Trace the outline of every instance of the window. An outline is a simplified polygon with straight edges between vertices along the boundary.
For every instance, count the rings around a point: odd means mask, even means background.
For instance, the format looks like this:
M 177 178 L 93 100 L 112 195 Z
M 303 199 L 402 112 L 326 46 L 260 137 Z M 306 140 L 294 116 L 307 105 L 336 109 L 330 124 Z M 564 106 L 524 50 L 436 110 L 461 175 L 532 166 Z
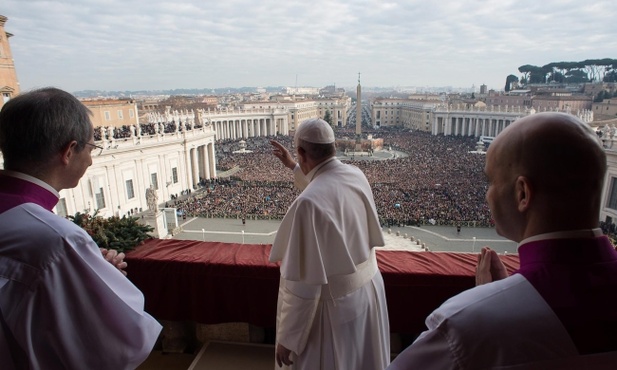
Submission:
M 152 173 L 151 176 L 151 184 L 154 188 L 156 190 L 160 189 L 159 188 L 158 186 L 157 173 Z
M 60 198 L 56 206 L 56 214 L 62 217 L 66 218 L 68 215 L 68 213 L 66 203 L 66 199 L 64 198 Z
M 129 109 L 129 117 L 132 118 L 134 117 L 134 113 L 133 109 Z
M 172 182 L 175 183 L 173 184 L 178 183 L 178 174 L 177 167 L 173 167 L 175 168 L 172 168 Z
M 122 110 L 119 110 L 117 111 L 118 119 L 123 119 L 123 114 Z
M 99 192 L 98 192 L 95 194 L 97 209 L 102 209 L 106 207 L 105 203 L 105 199 L 104 195 L 103 188 L 99 188 Z
M 109 111 L 104 111 L 105 120 L 108 121 L 112 120 L 111 119 L 111 116 Z
M 132 199 L 135 197 L 134 192 L 133 182 L 131 178 L 130 180 L 126 180 L 126 187 L 127 195 L 127 199 Z
M 617 210 L 617 178 L 613 177 L 611 180 L 610 192 L 608 198 L 608 203 L 607 207 L 614 210 Z
M 11 96 L 9 93 L 3 93 L 3 103 L 7 103 L 10 100 Z

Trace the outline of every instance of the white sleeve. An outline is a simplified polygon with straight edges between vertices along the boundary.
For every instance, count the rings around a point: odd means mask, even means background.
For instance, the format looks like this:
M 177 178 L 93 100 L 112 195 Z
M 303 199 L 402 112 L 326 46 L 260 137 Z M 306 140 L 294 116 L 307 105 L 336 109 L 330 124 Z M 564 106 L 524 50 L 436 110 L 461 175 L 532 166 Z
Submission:
M 303 190 L 308 186 L 309 182 L 308 180 L 302 171 L 299 164 L 297 162 L 296 165 L 293 170 L 294 178 L 294 183 L 297 188 L 301 190 Z
M 124 275 L 102 257 L 99 249 L 91 239 L 78 235 L 70 240 L 65 240 L 64 254 L 57 256 L 57 260 L 46 268 L 42 279 L 23 303 L 22 317 L 15 321 L 25 326 L 15 332 L 24 334 L 18 341 L 29 345 L 33 352 L 28 356 L 32 368 L 46 368 L 45 364 L 61 362 L 64 369 L 134 369 L 147 358 L 153 347 L 161 330 L 160 324 L 144 311 L 144 296 Z
M 281 278 L 279 288 L 279 298 L 281 306 L 279 321 L 277 327 L 277 341 L 285 347 L 298 355 L 302 353 L 306 345 L 313 322 L 319 301 L 321 292 L 321 285 L 311 285 L 296 281 L 285 280 Z
M 443 370 L 450 369 L 459 369 L 455 359 L 450 348 L 450 344 L 446 335 L 438 329 L 433 330 L 428 330 L 424 332 L 408 347 L 395 358 L 387 369 L 388 370 L 428 369 L 426 370 L 437 369 Z

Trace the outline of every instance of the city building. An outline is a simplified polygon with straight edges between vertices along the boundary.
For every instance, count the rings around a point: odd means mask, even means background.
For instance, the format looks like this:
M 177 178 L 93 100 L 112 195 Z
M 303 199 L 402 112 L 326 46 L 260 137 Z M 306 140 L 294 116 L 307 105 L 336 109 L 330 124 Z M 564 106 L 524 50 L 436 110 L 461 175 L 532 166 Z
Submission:
M 283 93 L 291 95 L 318 95 L 320 91 L 320 88 L 308 87 L 287 87 L 283 89 Z
M 433 135 L 443 134 L 444 135 L 455 135 L 479 137 L 482 136 L 493 137 L 497 135 L 504 129 L 519 118 L 541 111 L 559 111 L 569 113 L 576 116 L 584 122 L 591 124 L 594 118 L 593 113 L 589 110 L 585 110 L 574 112 L 569 110 L 549 109 L 537 110 L 533 108 L 513 107 L 515 106 L 507 107 L 493 106 L 481 108 L 449 105 L 439 105 L 433 113 L 433 119 L 431 131 Z
M 562 111 L 570 111 L 574 112 L 584 110 L 590 110 L 592 107 L 592 96 L 580 94 L 573 94 L 570 90 L 564 89 L 553 89 L 549 90 L 545 89 L 543 90 L 538 90 L 532 98 L 532 107 L 538 110 L 556 109 Z
M 91 119 L 94 127 L 111 127 L 118 128 L 125 126 L 137 125 L 139 122 L 139 115 L 136 102 L 131 99 L 97 99 L 95 100 L 82 100 L 82 103 L 88 107 L 92 113 Z
M 246 111 L 265 110 L 276 111 L 278 116 L 276 122 L 277 132 L 287 134 L 291 131 L 295 130 L 302 121 L 311 118 L 324 118 L 327 111 L 329 111 L 333 121 L 333 124 L 340 127 L 346 124 L 348 112 L 351 106 L 351 98 L 345 95 L 329 97 L 319 96 L 300 96 L 276 95 L 265 101 L 246 102 L 239 104 L 240 109 Z M 281 116 L 282 111 L 286 113 L 286 117 Z
M 371 110 L 371 119 L 375 127 L 397 126 L 426 131 L 430 131 L 433 118 L 432 114 L 436 107 L 443 102 L 441 95 L 419 94 L 413 94 L 408 99 L 390 98 L 378 98 L 371 100 L 370 104 Z
M 99 153 L 93 154 L 93 163 L 75 188 L 62 190 L 55 212 L 62 216 L 72 215 L 78 212 L 96 212 L 103 217 L 118 216 L 140 212 L 147 209 L 145 190 L 152 186 L 161 202 L 171 199 L 171 195 L 180 195 L 184 191 L 198 189 L 200 181 L 217 178 L 214 141 L 215 133 L 211 125 L 184 131 L 166 132 L 159 131 L 152 135 L 141 135 L 137 133 L 125 138 L 104 137 L 94 143 L 105 148 Z
M 600 102 L 596 102 L 592 103 L 592 107 L 591 109 L 594 114 L 594 117 L 599 120 L 605 120 L 617 118 L 617 97 L 614 97 L 610 99 L 605 99 Z
M 498 92 L 491 90 L 488 94 L 485 99 L 486 106 L 507 107 L 521 107 L 528 108 L 532 107 L 532 97 L 531 90 L 513 90 L 508 93 Z
M 0 109 L 3 104 L 11 98 L 19 94 L 20 90 L 19 84 L 9 42 L 9 38 L 13 36 L 11 33 L 5 31 L 5 25 L 8 19 L 7 17 L 0 15 L 0 93 L 2 97 L 0 101 Z
M 614 233 L 617 229 L 617 143 L 614 143 L 615 136 L 609 138 L 605 138 L 604 143 L 605 143 L 608 169 L 604 184 L 602 198 L 602 206 L 600 214 L 600 220 L 605 222 L 611 228 Z M 612 122 L 617 123 L 617 119 Z

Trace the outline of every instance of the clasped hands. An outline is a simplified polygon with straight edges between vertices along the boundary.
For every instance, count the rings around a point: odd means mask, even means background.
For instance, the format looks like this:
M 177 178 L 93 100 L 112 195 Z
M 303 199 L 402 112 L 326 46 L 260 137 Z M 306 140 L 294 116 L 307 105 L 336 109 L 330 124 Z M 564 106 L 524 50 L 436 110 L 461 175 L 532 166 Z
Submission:
M 112 249 L 99 248 L 104 258 L 115 267 L 123 274 L 126 276 L 127 272 L 125 270 L 128 264 L 124 260 L 125 254 L 121 252 L 120 253 L 116 250 Z
M 508 274 L 506 267 L 500 259 L 496 252 L 488 247 L 483 247 L 480 254 L 478 256 L 478 263 L 476 269 L 476 286 L 485 284 L 506 278 Z

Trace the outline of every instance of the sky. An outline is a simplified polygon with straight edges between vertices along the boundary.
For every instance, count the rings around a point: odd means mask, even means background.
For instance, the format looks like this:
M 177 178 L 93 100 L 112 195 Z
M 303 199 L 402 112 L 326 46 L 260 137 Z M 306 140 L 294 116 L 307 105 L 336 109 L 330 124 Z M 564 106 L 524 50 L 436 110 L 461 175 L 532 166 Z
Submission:
M 528 64 L 540 66 L 553 62 L 609 58 L 617 58 L 617 7 L 612 0 L 541 0 L 411 0 L 399 1 L 377 0 L 99 0 L 1 0 L 0 13 L 8 18 L 4 31 L 11 33 L 10 43 L 21 90 L 52 85 L 70 91 L 91 90 L 124 91 L 202 88 L 287 86 L 323 87 L 329 85 L 354 89 L 360 72 L 363 86 L 402 88 L 450 86 L 464 88 L 486 84 L 489 89 L 503 90 L 508 74 L 519 76 L 518 67 Z

